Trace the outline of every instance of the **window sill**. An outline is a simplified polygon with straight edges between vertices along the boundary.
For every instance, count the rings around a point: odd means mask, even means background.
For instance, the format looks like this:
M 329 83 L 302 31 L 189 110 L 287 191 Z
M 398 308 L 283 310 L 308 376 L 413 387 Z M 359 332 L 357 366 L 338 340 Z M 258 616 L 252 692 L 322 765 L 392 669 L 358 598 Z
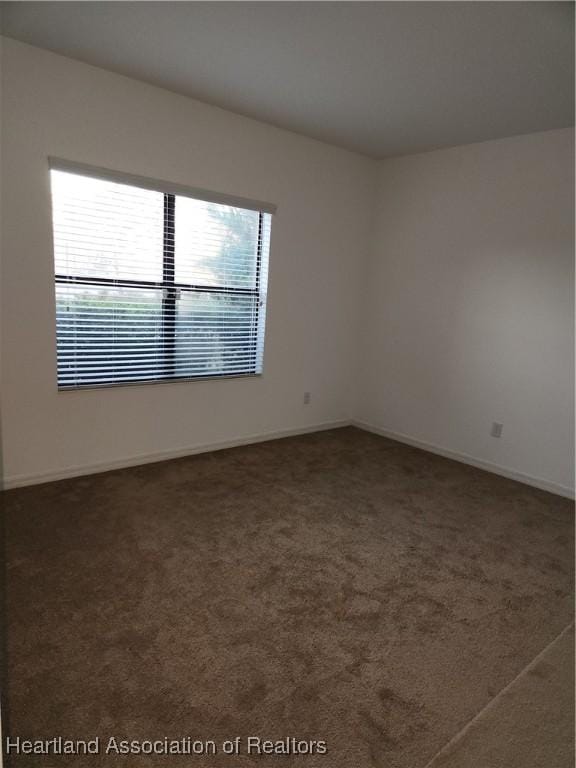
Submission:
M 232 374 L 224 374 L 207 376 L 189 377 L 178 377 L 162 379 L 155 379 L 119 382 L 113 382 L 98 384 L 75 385 L 65 386 L 58 386 L 58 393 L 100 390 L 105 389 L 155 385 L 165 385 L 213 381 L 245 379 L 250 378 L 260 378 L 264 374 L 260 373 Z

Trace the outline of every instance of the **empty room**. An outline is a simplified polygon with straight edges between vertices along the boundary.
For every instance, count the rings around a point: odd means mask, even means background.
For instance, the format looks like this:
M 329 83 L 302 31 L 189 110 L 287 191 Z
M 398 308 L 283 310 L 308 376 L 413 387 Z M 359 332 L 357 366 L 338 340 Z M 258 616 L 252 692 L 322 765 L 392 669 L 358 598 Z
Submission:
M 574 8 L 573 2 L 269 2 L 167 2 L 0 2 L 0 431 L 1 591 L 0 694 L 3 768 L 549 768 L 574 768 Z

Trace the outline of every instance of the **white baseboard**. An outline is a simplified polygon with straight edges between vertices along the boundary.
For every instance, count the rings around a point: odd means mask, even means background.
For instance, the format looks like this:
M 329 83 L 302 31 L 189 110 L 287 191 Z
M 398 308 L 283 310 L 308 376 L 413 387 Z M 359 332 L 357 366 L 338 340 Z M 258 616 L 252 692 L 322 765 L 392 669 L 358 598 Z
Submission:
M 340 420 L 275 431 L 255 434 L 229 440 L 207 443 L 176 449 L 146 454 L 141 454 L 105 462 L 99 462 L 88 465 L 80 465 L 60 470 L 48 471 L 36 474 L 6 476 L 2 485 L 4 490 L 104 472 L 198 454 L 294 436 L 334 429 L 351 425 L 349 420 Z
M 332 429 L 351 426 L 448 458 L 452 459 L 567 498 L 575 499 L 574 489 L 489 462 L 399 433 L 395 432 L 359 420 L 339 420 L 288 429 L 250 435 L 240 438 L 196 445 L 183 448 L 139 455 L 110 461 L 78 466 L 35 474 L 7 476 L 2 486 L 5 490 L 86 475 L 94 474 L 208 452 Z
M 388 430 L 362 421 L 352 420 L 352 425 L 381 436 L 448 458 L 467 464 L 492 473 L 571 499 L 575 499 L 575 490 L 569 487 L 526 474 L 509 468 L 473 457 L 467 454 L 458 452 L 399 433 Z

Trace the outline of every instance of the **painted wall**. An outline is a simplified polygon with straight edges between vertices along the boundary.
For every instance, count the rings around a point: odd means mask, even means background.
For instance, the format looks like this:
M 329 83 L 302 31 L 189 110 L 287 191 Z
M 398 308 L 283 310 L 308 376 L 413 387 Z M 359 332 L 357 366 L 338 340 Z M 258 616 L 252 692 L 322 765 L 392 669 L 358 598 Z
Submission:
M 2 153 L 2 143 L 1 139 L 3 127 L 1 109 L 0 112 L 0 300 L 2 295 L 2 255 L 1 236 L 3 225 L 2 190 L 1 176 L 2 162 L 3 158 Z M 2 399 L 1 393 L 2 389 L 1 364 L 0 366 L 0 490 L 4 485 L 4 470 L 3 451 L 2 428 L 2 411 L 1 407 Z M 2 103 L 2 86 L 3 84 L 2 71 L 3 58 L 2 53 L 4 41 L 4 37 L 0 35 L 0 107 Z M 1 301 L 0 304 L 0 363 L 2 359 L 2 322 Z M 2 762 L 0 758 L 0 768 L 2 768 Z M 1 22 L 1 12 L 0 10 L 0 24 Z
M 192 449 L 198 446 L 265 433 L 305 428 L 349 418 L 351 369 L 349 363 L 357 334 L 359 263 L 364 263 L 367 246 L 367 224 L 375 174 L 371 160 L 6 38 L 3 49 L 2 138 L 3 225 L 3 425 L 7 484 L 143 456 Z M 57 392 L 56 382 L 55 326 L 48 155 L 276 203 L 279 211 L 273 221 L 264 374 L 261 378 L 140 386 L 91 391 Z M 312 392 L 312 404 L 303 406 L 303 391 Z
M 317 427 L 353 419 L 371 427 L 506 471 L 526 475 L 562 492 L 573 486 L 573 130 L 554 131 L 378 162 L 11 40 L 3 41 L 2 140 L 2 352 L 2 401 L 5 474 L 9 485 L 158 456 L 190 452 L 203 446 Z M 58 393 L 56 384 L 55 327 L 48 155 L 273 202 L 280 206 L 273 224 L 264 375 L 260 378 L 157 385 Z M 488 436 L 492 420 L 505 424 L 501 440 Z M 312 392 L 312 405 L 303 406 L 303 391 Z
M 573 488 L 574 302 L 574 182 L 573 129 L 528 135 L 384 161 L 380 164 L 375 237 L 365 284 L 366 307 L 356 412 L 358 419 L 374 427 L 509 470 L 545 480 L 552 487 Z M 504 424 L 501 440 L 489 436 L 493 420 Z

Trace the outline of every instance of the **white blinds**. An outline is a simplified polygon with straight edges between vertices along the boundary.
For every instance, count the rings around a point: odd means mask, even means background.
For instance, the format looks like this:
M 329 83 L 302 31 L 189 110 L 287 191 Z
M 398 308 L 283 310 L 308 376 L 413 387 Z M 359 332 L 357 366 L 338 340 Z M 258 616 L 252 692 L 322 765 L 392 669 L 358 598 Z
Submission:
M 117 180 L 51 168 L 55 268 L 58 368 L 58 384 L 60 389 L 208 377 L 254 375 L 262 371 L 265 300 L 271 216 L 265 212 L 151 189 Z

